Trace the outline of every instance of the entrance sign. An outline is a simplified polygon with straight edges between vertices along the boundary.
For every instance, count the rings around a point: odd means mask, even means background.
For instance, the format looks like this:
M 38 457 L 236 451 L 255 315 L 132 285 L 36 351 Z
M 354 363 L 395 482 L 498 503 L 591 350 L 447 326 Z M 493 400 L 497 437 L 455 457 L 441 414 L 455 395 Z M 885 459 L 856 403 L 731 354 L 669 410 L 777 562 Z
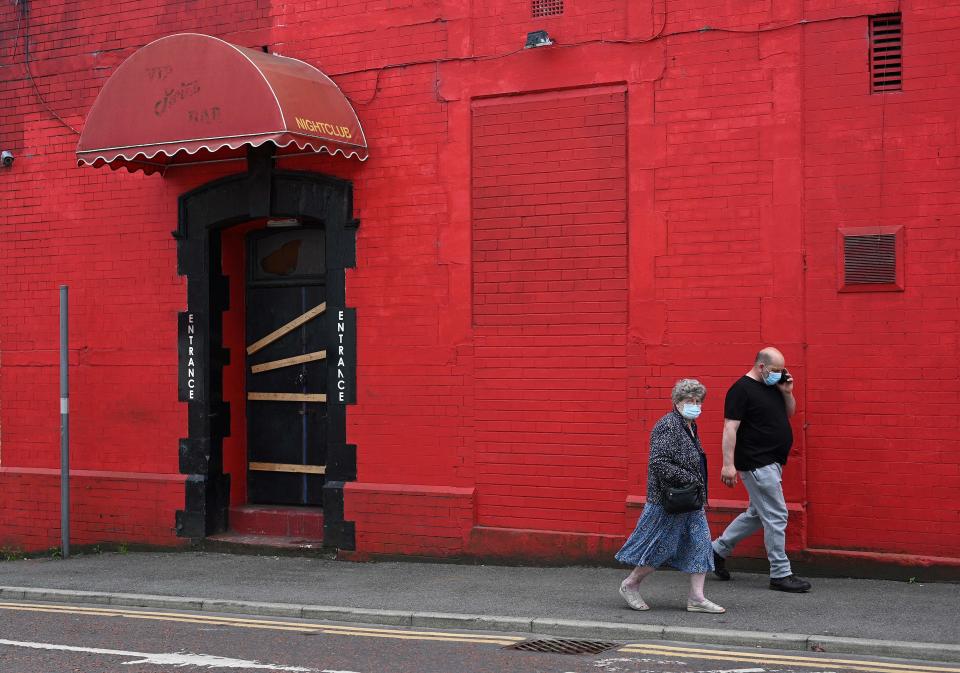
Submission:
M 200 325 L 195 313 L 191 312 L 180 312 L 178 316 L 178 397 L 179 401 L 197 402 L 202 400 L 202 389 L 203 363 L 199 351 L 199 341 Z
M 328 329 L 328 403 L 344 405 L 356 403 L 356 310 L 352 308 L 333 307 L 328 313 L 327 325 Z

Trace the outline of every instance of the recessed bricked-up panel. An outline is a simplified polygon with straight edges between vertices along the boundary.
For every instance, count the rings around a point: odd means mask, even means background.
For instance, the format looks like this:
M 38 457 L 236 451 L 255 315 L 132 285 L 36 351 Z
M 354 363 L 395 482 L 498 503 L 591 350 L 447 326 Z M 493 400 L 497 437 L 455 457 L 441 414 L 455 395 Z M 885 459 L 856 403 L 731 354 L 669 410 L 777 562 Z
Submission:
M 626 454 L 626 393 L 625 340 L 627 309 L 626 142 L 626 102 L 623 90 L 596 89 L 476 102 L 473 109 L 472 233 L 473 237 L 473 314 L 476 327 L 475 390 L 478 521 L 480 525 L 603 533 L 620 532 L 623 504 L 609 497 L 610 491 L 624 487 Z
M 475 104 L 473 111 L 473 320 L 478 327 L 498 327 L 578 325 L 588 313 L 592 323 L 625 325 L 626 303 L 626 116 L 624 91 L 534 96 Z

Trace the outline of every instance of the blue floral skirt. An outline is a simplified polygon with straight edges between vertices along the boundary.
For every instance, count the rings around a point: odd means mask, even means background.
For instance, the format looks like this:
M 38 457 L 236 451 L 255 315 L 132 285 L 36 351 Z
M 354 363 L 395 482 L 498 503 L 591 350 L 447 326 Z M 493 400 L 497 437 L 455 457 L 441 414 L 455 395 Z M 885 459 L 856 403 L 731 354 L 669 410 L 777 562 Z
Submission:
M 649 566 L 658 567 L 667 565 L 687 573 L 705 573 L 714 570 L 710 531 L 703 509 L 680 514 L 667 514 L 660 504 L 647 503 L 634 531 L 615 557 L 620 562 L 636 566 Z

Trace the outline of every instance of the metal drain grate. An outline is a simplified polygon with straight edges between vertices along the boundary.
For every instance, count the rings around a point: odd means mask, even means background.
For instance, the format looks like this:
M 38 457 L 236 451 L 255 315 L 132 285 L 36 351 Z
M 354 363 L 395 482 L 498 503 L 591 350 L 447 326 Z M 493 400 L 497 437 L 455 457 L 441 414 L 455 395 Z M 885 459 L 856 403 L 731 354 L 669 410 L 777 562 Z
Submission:
M 580 654 L 596 654 L 619 646 L 619 643 L 613 642 L 564 639 L 543 639 L 522 642 L 503 648 L 517 650 L 546 653 L 575 655 Z

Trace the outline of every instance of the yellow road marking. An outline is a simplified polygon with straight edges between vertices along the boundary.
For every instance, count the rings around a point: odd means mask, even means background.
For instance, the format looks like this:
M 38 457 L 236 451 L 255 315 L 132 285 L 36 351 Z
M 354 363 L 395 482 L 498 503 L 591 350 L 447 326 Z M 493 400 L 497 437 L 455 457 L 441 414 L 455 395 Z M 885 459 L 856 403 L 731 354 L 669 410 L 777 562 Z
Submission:
M 637 648 L 662 650 L 666 652 L 683 652 L 702 653 L 749 657 L 761 657 L 769 660 L 788 659 L 797 659 L 800 655 L 788 655 L 764 654 L 760 652 L 741 652 L 712 649 L 680 647 L 647 643 L 627 644 L 623 649 Z M 861 664 L 868 664 L 895 669 L 901 669 L 905 671 L 928 671 L 940 673 L 960 673 L 960 668 L 894 663 L 840 659 L 818 657 L 817 661 L 822 663 Z
M 141 611 L 119 609 L 83 607 L 54 604 L 16 603 L 0 603 L 0 609 L 6 610 L 128 618 L 264 629 L 316 633 L 400 639 L 509 645 L 525 639 L 521 637 L 507 636 L 496 636 L 436 631 L 420 631 L 331 625 L 215 616 L 209 615 L 186 615 L 178 613 Z
M 887 673 L 960 673 L 960 668 L 892 663 L 873 661 L 863 661 L 842 659 L 769 654 L 758 652 L 741 652 L 710 649 L 692 648 L 640 643 L 628 645 L 620 649 L 619 652 L 652 654 L 735 661 L 791 664 L 810 667 L 822 667 L 826 665 L 839 665 L 850 670 L 875 671 L 883 671 Z
M 34 603 L 19 602 L 15 603 L 0 603 L 0 608 L 17 609 L 25 606 L 47 611 L 62 611 L 96 613 L 111 616 L 138 615 L 150 615 L 160 617 L 184 617 L 184 613 L 174 613 L 143 610 L 128 610 L 120 608 L 108 608 L 86 607 L 58 604 Z M 358 631 L 391 633 L 395 630 L 371 627 L 328 625 L 312 625 L 305 622 L 290 622 L 275 620 L 270 620 L 200 614 L 190 614 L 190 618 L 201 620 L 216 620 L 228 623 L 274 624 L 311 628 L 344 629 L 352 631 Z M 445 634 L 439 631 L 419 631 L 405 630 L 404 633 L 428 635 Z M 467 634 L 458 633 L 445 635 L 455 635 L 466 638 L 490 638 L 481 634 Z M 504 636 L 496 637 L 513 641 L 523 641 L 524 637 Z
M 477 636 L 459 637 L 459 634 L 417 635 L 408 634 L 402 631 L 379 633 L 351 632 L 340 629 L 329 629 L 323 626 L 275 626 L 267 622 L 260 624 L 247 624 L 204 620 L 185 617 L 181 618 L 165 617 L 164 621 L 205 624 L 210 625 L 222 625 L 240 628 L 249 628 L 269 630 L 281 630 L 308 633 L 324 633 L 330 635 L 348 635 L 394 639 L 418 640 L 508 645 L 515 644 L 513 640 L 505 640 L 494 637 L 481 638 Z M 129 614 L 123 616 L 131 618 L 142 618 L 137 615 Z M 156 617 L 143 617 L 143 619 L 160 619 Z
M 322 633 L 330 635 L 348 635 L 395 639 L 509 645 L 525 640 L 524 637 L 446 632 L 333 625 L 195 614 L 189 614 L 50 604 L 0 602 L 0 609 L 37 612 L 127 618 L 310 633 Z M 721 661 L 786 664 L 812 668 L 837 665 L 847 670 L 874 673 L 960 673 L 960 668 L 812 657 L 807 657 L 699 648 L 688 648 L 664 645 L 636 643 L 621 647 L 619 652 L 688 658 L 697 658 Z
M 714 661 L 725 661 L 756 664 L 767 663 L 765 660 L 740 656 L 699 655 L 675 652 L 667 652 L 659 650 L 619 650 L 622 652 L 683 658 L 704 659 Z M 868 666 L 832 665 L 821 663 L 813 659 L 804 660 L 798 659 L 794 660 L 769 662 L 774 664 L 823 669 L 826 666 L 831 669 L 835 668 L 852 671 L 860 671 L 870 673 L 889 673 L 893 670 L 900 669 L 879 668 Z

